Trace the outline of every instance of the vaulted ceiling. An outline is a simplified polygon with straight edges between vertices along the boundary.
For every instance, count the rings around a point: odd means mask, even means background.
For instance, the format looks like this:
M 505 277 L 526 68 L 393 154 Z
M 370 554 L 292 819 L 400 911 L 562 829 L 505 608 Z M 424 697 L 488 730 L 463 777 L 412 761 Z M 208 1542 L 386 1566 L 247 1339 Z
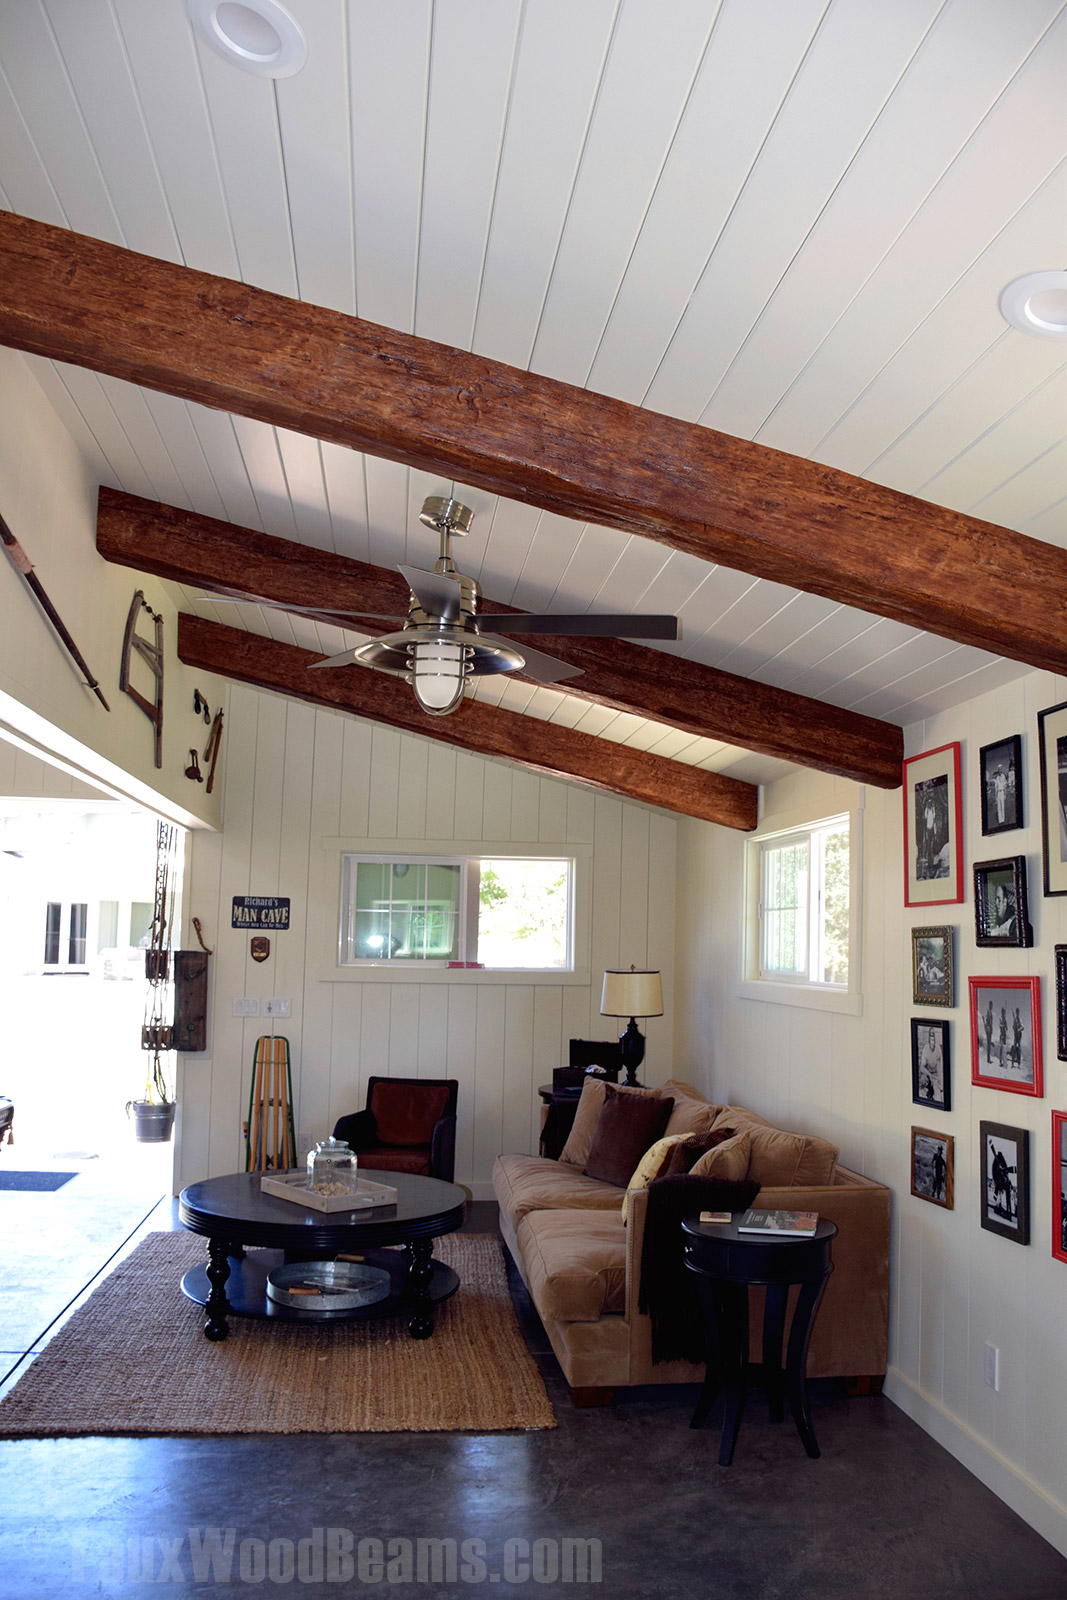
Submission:
M 26 0 L 0 7 L 0 207 L 59 227 L 361 318 L 793 455 L 858 477 L 1065 549 L 1064 346 L 1009 330 L 996 308 L 1000 288 L 1022 272 L 1063 264 L 1065 8 L 1043 0 L 990 5 L 977 0 L 524 0 L 288 0 L 310 46 L 303 71 L 279 82 L 246 75 L 195 39 L 182 0 Z M 823 537 L 798 496 L 795 534 L 777 517 L 787 573 L 660 541 L 623 514 L 571 515 L 512 487 L 346 447 L 323 430 L 250 417 L 36 355 L 32 367 L 105 486 L 379 567 L 432 564 L 436 544 L 416 520 L 424 495 L 454 492 L 478 513 L 461 562 L 497 603 L 535 610 L 676 610 L 684 638 L 653 649 L 693 665 L 898 725 L 962 700 L 1026 670 L 958 629 L 949 636 L 874 595 L 816 582 L 802 562 Z M 497 678 L 479 680 L 477 698 L 517 714 L 709 771 L 758 782 L 787 768 L 766 743 L 659 719 L 614 702 Z M 327 623 L 250 606 L 215 610 L 190 573 L 180 583 L 186 609 L 303 649 L 329 653 L 356 639 Z M 879 527 L 886 553 L 922 570 L 927 550 L 922 517 Z M 744 483 L 755 538 L 775 492 L 757 478 Z M 952 521 L 930 513 L 931 541 Z

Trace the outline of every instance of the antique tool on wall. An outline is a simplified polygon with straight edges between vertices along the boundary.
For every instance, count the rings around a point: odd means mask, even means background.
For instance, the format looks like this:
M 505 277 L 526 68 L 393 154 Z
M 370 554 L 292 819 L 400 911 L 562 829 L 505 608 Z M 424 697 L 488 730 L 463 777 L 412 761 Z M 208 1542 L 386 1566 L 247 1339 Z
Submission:
M 217 762 L 221 745 L 221 740 L 223 729 L 223 713 L 221 709 L 215 715 L 208 741 L 203 753 L 204 761 L 210 761 L 206 792 L 212 793 Z
M 190 754 L 191 760 L 189 765 L 185 768 L 184 775 L 191 780 L 199 782 L 203 782 L 203 776 L 199 768 L 198 753 L 195 748 L 190 748 Z
M 246 1171 L 289 1170 L 296 1165 L 289 1041 L 281 1036 L 261 1036 L 256 1042 L 246 1135 Z
M 94 693 L 106 710 L 111 710 L 108 703 L 73 639 L 41 584 L 25 552 L 1 515 L 0 518 L 0 538 L 11 561 L 39 602 L 65 648 L 84 675 L 86 684 Z
M 155 765 L 158 770 L 163 767 L 162 748 L 164 660 L 163 649 L 163 618 L 148 606 L 142 591 L 138 590 L 133 597 L 126 621 L 119 680 L 120 690 L 126 693 L 150 720 L 155 728 Z M 155 699 L 150 701 L 131 685 L 129 673 L 131 653 L 133 649 L 144 660 L 155 681 Z M 139 612 L 142 608 L 153 619 L 156 636 L 153 643 L 137 635 L 135 630 Z

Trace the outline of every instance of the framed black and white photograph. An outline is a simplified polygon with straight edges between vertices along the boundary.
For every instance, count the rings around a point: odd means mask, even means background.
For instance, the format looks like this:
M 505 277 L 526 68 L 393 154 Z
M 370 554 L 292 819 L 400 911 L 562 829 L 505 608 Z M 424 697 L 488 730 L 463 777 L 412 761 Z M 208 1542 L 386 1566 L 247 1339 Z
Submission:
M 980 748 L 980 761 L 982 834 L 991 835 L 1016 829 L 1024 826 L 1022 747 L 1021 735 L 1014 735 Z
M 1048 897 L 1067 894 L 1067 701 L 1039 713 L 1038 720 L 1041 784 L 1043 878 L 1044 895 Z
M 1040 1098 L 1043 1094 L 1040 977 L 1002 977 L 973 977 L 969 979 L 972 1058 L 972 1084 Z
M 950 1209 L 954 1209 L 954 1137 L 935 1131 L 912 1126 L 911 1132 L 911 1192 L 913 1196 Z
M 986 948 L 1010 947 L 1029 948 L 1033 945 L 1033 933 L 1029 918 L 1026 857 L 1022 855 L 974 864 L 975 920 L 976 945 Z
M 964 900 L 960 742 L 955 742 L 907 759 L 903 763 L 905 870 L 905 906 L 959 903 Z
M 912 1087 L 914 1103 L 944 1111 L 950 1110 L 949 1025 L 947 1019 L 931 1020 L 923 1018 L 911 1018 Z
M 955 927 L 951 926 L 916 927 L 911 930 L 912 950 L 913 1004 L 953 1007 L 955 1003 L 954 942 Z
M 980 1124 L 981 1159 L 981 1227 L 1022 1245 L 1028 1245 L 1030 1234 L 1029 1173 L 1029 1130 L 983 1120 Z
M 1055 945 L 1054 950 L 1056 996 L 1057 1058 L 1061 1060 L 1067 1060 L 1067 945 Z
M 1067 1111 L 1052 1111 L 1052 1254 L 1058 1260 L 1067 1263 Z

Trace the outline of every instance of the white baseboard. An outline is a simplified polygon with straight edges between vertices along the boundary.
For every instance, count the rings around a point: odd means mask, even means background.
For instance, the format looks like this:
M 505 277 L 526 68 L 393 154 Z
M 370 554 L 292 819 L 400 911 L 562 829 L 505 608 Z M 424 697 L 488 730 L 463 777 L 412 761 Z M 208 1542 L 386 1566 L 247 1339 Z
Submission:
M 886 1396 L 921 1427 L 1061 1554 L 1067 1557 L 1067 1510 L 1024 1474 L 893 1367 L 887 1373 L 884 1390 Z
M 494 1201 L 496 1197 L 492 1182 L 486 1179 L 485 1181 L 459 1185 L 467 1190 L 473 1201 Z

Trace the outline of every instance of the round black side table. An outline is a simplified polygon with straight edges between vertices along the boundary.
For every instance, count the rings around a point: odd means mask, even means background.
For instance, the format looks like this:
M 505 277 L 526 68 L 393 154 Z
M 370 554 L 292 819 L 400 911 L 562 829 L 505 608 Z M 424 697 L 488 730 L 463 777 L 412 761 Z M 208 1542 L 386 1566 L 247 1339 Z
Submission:
M 816 1459 L 820 1454 L 811 1419 L 805 1371 L 810 1334 L 827 1279 L 832 1271 L 830 1247 L 837 1230 L 833 1223 L 820 1219 L 814 1236 L 738 1233 L 739 1214 L 728 1224 L 702 1224 L 696 1217 L 683 1220 L 685 1265 L 697 1275 L 703 1301 L 706 1351 L 706 1376 L 690 1427 L 701 1426 L 721 1387 L 726 1391 L 719 1465 L 732 1463 L 750 1377 L 748 1291 L 753 1285 L 766 1287 L 762 1351 L 763 1384 L 769 1396 L 772 1420 L 783 1420 L 782 1350 L 789 1288 L 801 1285 L 789 1333 L 783 1389 L 808 1456 Z

